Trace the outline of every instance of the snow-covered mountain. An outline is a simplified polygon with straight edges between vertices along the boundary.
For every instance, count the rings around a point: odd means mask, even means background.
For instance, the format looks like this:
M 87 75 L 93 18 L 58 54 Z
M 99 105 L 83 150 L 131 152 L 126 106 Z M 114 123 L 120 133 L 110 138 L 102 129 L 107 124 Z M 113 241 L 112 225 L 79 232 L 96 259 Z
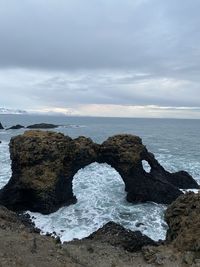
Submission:
M 1 108 L 0 106 L 0 114 L 27 114 L 27 111 L 22 110 L 18 109 L 13 109 Z

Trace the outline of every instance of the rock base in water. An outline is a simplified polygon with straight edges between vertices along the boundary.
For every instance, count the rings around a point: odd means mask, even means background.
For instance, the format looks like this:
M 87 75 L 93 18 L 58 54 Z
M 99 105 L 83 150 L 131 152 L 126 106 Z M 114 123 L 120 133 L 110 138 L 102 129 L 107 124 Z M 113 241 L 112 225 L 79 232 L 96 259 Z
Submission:
M 52 212 L 64 205 L 73 203 L 77 200 L 73 194 L 72 183 L 73 178 L 78 170 L 94 162 L 106 163 L 112 166 L 121 176 L 125 184 L 125 189 L 127 192 L 127 200 L 134 203 L 150 201 L 168 204 L 182 194 L 177 185 L 181 186 L 183 184 L 185 188 L 200 188 L 194 179 L 187 172 L 180 172 L 173 174 L 166 171 L 146 148 L 139 137 L 131 135 L 117 135 L 109 138 L 100 145 L 95 143 L 90 139 L 85 137 L 81 137 L 74 139 L 59 133 L 42 131 L 27 131 L 22 135 L 12 138 L 10 144 L 10 151 L 12 163 L 12 176 L 9 182 L 0 192 L 0 203 L 13 210 L 28 210 L 41 212 L 47 214 Z M 151 171 L 148 174 L 144 169 L 142 163 L 143 160 L 147 161 L 151 167 Z
M 0 121 L 0 130 L 4 129 L 4 128 L 1 123 Z
M 50 124 L 46 123 L 38 123 L 40 124 L 35 124 L 27 126 L 28 129 L 50 129 L 57 128 L 59 125 Z
M 16 125 L 15 125 L 7 129 L 8 130 L 15 130 L 24 128 L 25 127 L 19 124 L 18 124 Z
M 85 239 L 100 241 L 104 243 L 105 242 L 113 246 L 120 247 L 130 252 L 135 252 L 139 251 L 145 246 L 149 245 L 154 246 L 158 244 L 147 236 L 143 234 L 139 231 L 133 231 L 125 229 L 124 227 L 118 224 L 113 222 L 109 222 L 101 228 L 99 229 L 88 237 Z

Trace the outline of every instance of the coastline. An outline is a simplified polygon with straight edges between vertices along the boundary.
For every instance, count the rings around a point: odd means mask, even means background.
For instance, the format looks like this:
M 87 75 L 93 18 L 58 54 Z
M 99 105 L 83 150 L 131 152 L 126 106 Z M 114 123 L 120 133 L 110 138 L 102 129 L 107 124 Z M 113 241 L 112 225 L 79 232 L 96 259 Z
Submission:
M 2 247 L 2 258 L 3 266 L 9 266 L 8 262 L 13 263 L 10 266 L 29 266 L 27 262 L 31 261 L 33 265 L 38 266 L 36 259 L 37 257 L 41 263 L 40 266 L 46 266 L 46 260 L 43 265 L 42 257 L 47 257 L 47 251 L 50 249 L 54 258 L 59 261 L 54 261 L 54 266 L 95 266 L 107 266 L 111 267 L 116 266 L 154 266 L 162 264 L 164 266 L 183 266 L 194 266 L 198 266 L 198 255 L 199 247 L 191 248 L 189 243 L 188 244 L 187 237 L 185 242 L 189 245 L 186 250 L 182 247 L 177 249 L 177 245 L 176 241 L 167 239 L 164 243 L 157 243 L 155 247 L 143 245 L 137 252 L 134 251 L 130 252 L 130 239 L 127 246 L 128 250 L 124 248 L 123 244 L 124 240 L 118 240 L 112 244 L 113 232 L 115 230 L 120 237 L 120 230 L 116 230 L 121 226 L 116 226 L 111 223 L 111 227 L 105 231 L 104 228 L 99 230 L 87 238 L 80 240 L 76 240 L 69 242 L 60 243 L 59 238 L 53 239 L 49 236 L 40 236 L 38 231 L 26 216 L 15 218 L 15 214 L 3 208 L 1 212 L 0 222 L 2 233 L 3 246 L 9 248 L 8 254 Z M 16 252 L 14 247 L 18 242 L 20 248 L 20 243 L 25 244 L 25 239 L 23 238 L 24 232 L 31 234 L 25 234 L 28 241 L 27 259 L 22 259 L 20 255 Z M 186 193 L 185 197 L 191 200 L 189 205 L 187 200 L 186 205 L 184 209 L 188 209 L 188 216 L 191 216 L 190 204 L 194 203 L 196 197 L 191 193 Z M 175 204 L 174 208 L 176 216 L 177 216 L 177 210 L 181 212 L 183 210 L 179 204 Z M 191 235 L 195 243 L 198 235 L 198 228 L 194 231 L 194 226 L 190 225 L 197 236 Z M 173 226 L 168 219 L 168 222 L 169 227 Z M 186 229 L 182 232 L 191 230 L 184 226 Z M 3 234 L 7 237 L 3 241 Z M 197 204 L 195 209 L 199 209 Z M 128 230 L 125 230 L 125 232 L 132 232 Z M 16 257 L 11 253 L 16 253 Z M 175 217 L 173 213 L 171 217 Z M 110 239 L 106 238 L 110 235 Z M 20 249 L 23 249 L 24 244 Z M 182 216 L 180 213 L 178 217 Z M 17 227 L 20 229 L 16 231 Z M 17 232 L 16 235 L 12 233 Z
M 186 195 L 180 197 L 167 208 L 166 216 L 169 227 L 167 238 L 165 242 L 149 243 L 143 235 L 139 235 L 131 231 L 126 230 L 122 227 L 114 223 L 109 223 L 90 236 L 81 240 L 76 240 L 69 242 L 60 243 L 59 239 L 55 239 L 49 236 L 41 236 L 38 232 L 27 220 L 8 210 L 4 207 L 0 206 L 0 232 L 1 242 L 0 246 L 1 262 L 1 267 L 12 266 L 31 266 L 80 267 L 86 266 L 91 267 L 95 266 L 100 267 L 132 267 L 154 267 L 152 266 L 177 267 L 192 266 L 197 267 L 199 262 L 198 254 L 199 250 L 198 243 L 200 231 L 198 226 L 195 222 L 199 220 L 200 198 L 200 194 L 186 193 Z M 188 221 L 195 220 L 193 224 L 188 224 Z M 187 216 L 185 216 L 185 208 L 187 211 Z M 179 220 L 179 227 L 176 226 Z M 135 238 L 134 240 L 134 235 L 139 236 Z M 179 241 L 182 237 L 182 242 Z

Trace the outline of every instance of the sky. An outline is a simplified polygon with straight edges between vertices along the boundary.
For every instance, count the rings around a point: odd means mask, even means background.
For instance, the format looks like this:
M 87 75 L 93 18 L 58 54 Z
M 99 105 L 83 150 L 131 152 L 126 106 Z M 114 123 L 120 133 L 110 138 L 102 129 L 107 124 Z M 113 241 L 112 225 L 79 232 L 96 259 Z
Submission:
M 49 113 L 54 112 L 58 114 L 100 116 L 174 118 L 200 118 L 200 18 L 199 14 L 200 6 L 200 0 L 83 0 L 22 0 L 18 1 L 8 0 L 0 0 L 0 107 L 14 109 L 23 109 L 32 112 Z

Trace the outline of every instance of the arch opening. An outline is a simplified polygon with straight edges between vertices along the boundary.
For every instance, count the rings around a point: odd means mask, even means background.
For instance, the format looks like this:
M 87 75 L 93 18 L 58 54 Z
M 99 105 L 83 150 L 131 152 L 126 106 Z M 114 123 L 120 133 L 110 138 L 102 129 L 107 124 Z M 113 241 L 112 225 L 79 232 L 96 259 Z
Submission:
M 154 219 L 163 212 L 163 207 L 152 203 L 134 205 L 126 200 L 125 184 L 121 176 L 114 168 L 107 164 L 94 162 L 79 170 L 73 177 L 73 191 L 76 196 L 78 201 L 73 205 L 63 207 L 54 213 L 47 215 L 31 212 L 29 213 L 36 226 L 44 233 L 54 233 L 61 238 L 61 241 L 70 241 L 76 238 L 80 239 L 88 236 L 110 221 L 113 221 L 122 225 L 127 229 L 138 230 L 138 223 L 142 223 L 139 229 L 144 233 L 155 239 L 159 239 L 162 233 L 164 237 L 165 232 L 162 225 L 162 219 L 159 223 Z M 159 235 L 158 234 L 158 225 L 160 230 Z
M 146 173 L 150 173 L 151 171 L 151 167 L 149 163 L 145 160 L 142 160 L 142 164 L 143 168 Z
M 112 202 L 117 199 L 124 198 L 126 197 L 125 189 L 125 185 L 121 176 L 113 167 L 106 163 L 99 163 L 95 162 L 90 164 L 83 168 L 79 169 L 77 173 L 74 175 L 72 183 L 74 196 L 75 195 L 78 201 L 81 201 L 84 195 L 84 201 L 87 201 L 89 196 L 90 203 L 92 198 L 93 202 L 101 196 L 103 196 L 106 201 Z

